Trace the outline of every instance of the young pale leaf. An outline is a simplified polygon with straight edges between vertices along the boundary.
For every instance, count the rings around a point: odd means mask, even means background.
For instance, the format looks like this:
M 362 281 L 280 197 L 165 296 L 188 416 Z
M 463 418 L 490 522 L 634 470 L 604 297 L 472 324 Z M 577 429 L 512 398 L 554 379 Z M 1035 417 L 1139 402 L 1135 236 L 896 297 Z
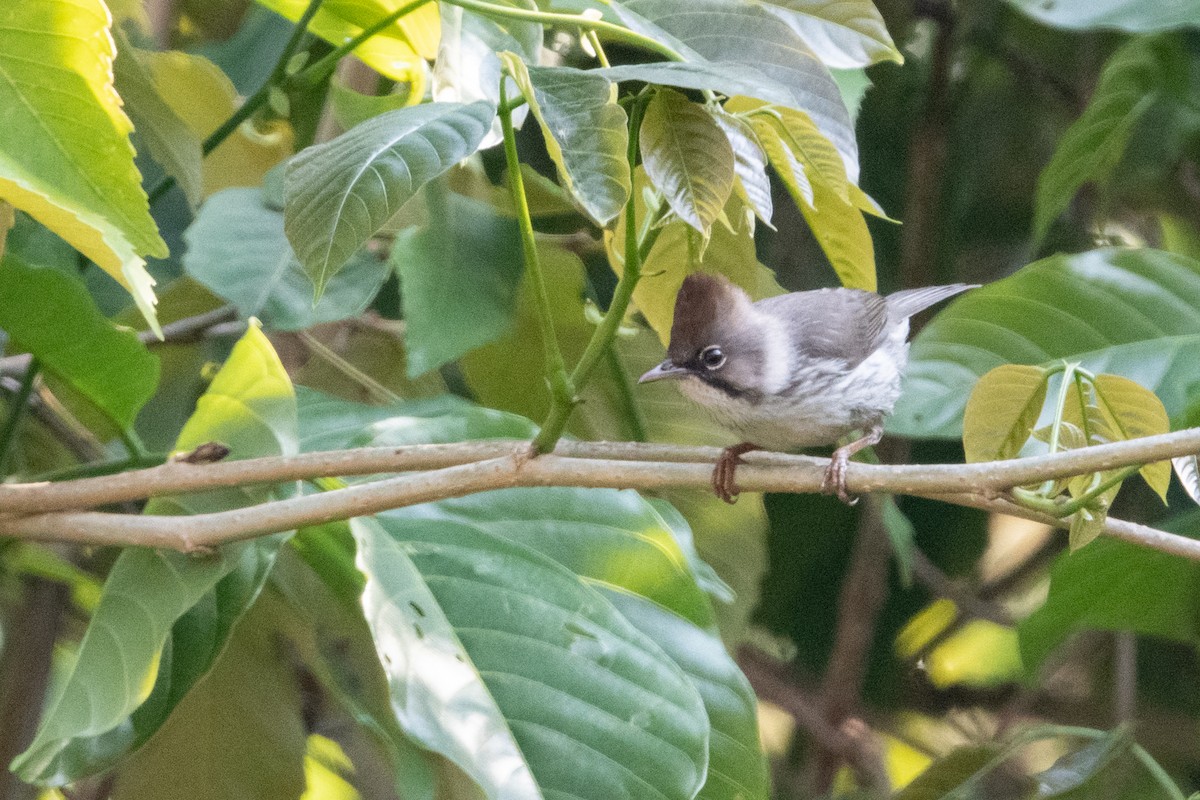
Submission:
M 836 196 L 845 202 L 851 202 L 850 189 L 852 185 L 848 179 L 842 160 L 830 141 L 819 131 L 805 112 L 771 105 L 746 97 L 733 97 L 725 105 L 725 109 L 730 112 L 745 117 L 758 134 L 765 138 L 770 131 L 812 175 L 812 180 L 825 183 Z
M 154 281 L 145 268 L 145 256 L 165 258 L 169 252 L 151 216 L 129 139 L 132 126 L 112 85 L 113 41 L 110 30 L 111 18 L 102 0 L 47 0 L 43 2 L 8 4 L 0 23 L 0 108 L 5 109 L 4 125 L 0 125 L 0 198 L 31 215 L 101 267 L 129 291 L 146 320 L 156 332 Z
M 79 648 L 79 654 L 57 698 L 48 709 L 30 747 L 14 761 L 13 768 L 26 782 L 59 786 L 104 769 L 152 735 L 220 653 L 232 629 L 260 591 L 284 537 L 274 536 L 224 547 L 202 560 L 177 552 L 132 547 L 123 551 L 109 572 L 98 605 Z M 237 344 L 181 433 L 176 448 L 187 451 L 215 439 L 227 444 L 237 458 L 293 453 L 297 450 L 295 399 L 288 377 L 266 337 L 253 325 Z M 267 500 L 273 492 L 258 488 L 220 491 L 151 503 L 147 512 L 177 514 L 224 510 Z M 148 697 L 144 686 L 154 683 Z
M 1069 548 L 1072 553 L 1091 543 L 1102 533 L 1107 516 L 1106 509 L 1094 506 L 1090 505 L 1081 509 L 1073 516 L 1069 530 Z M 1109 493 L 1113 493 L 1111 489 Z
M 297 330 L 358 315 L 371 301 L 390 272 L 388 264 L 375 255 L 359 251 L 330 281 L 320 300 L 314 306 L 311 282 L 298 262 L 285 235 L 283 213 L 266 205 L 262 190 L 255 188 L 227 189 L 208 198 L 183 236 L 187 246 L 182 265 L 191 277 L 234 305 L 242 318 L 257 317 L 271 330 Z
M 424 746 L 450 758 L 491 797 L 536 799 L 567 794 L 586 800 L 649 794 L 668 799 L 689 800 L 701 785 L 707 768 L 708 722 L 701 699 L 680 669 L 647 637 L 639 632 L 599 593 L 563 567 L 525 547 L 453 519 L 419 522 L 381 516 L 351 522 L 359 551 L 359 565 L 367 580 L 361 601 L 392 689 L 392 705 L 403 728 Z
M 119 93 L 138 134 L 145 143 L 155 161 L 174 179 L 193 209 L 200 204 L 202 196 L 202 165 L 203 155 L 200 137 L 183 121 L 163 98 L 154 82 L 153 76 L 140 60 L 141 53 L 130 44 L 122 31 L 118 29 L 114 32 L 119 49 L 113 67 L 115 88 Z
M 38 358 L 44 369 L 67 384 L 99 409 L 121 430 L 129 430 L 137 413 L 156 391 L 159 374 L 159 361 L 146 348 L 132 331 L 117 328 L 102 315 L 80 280 L 52 269 L 27 267 L 11 255 L 0 264 L 0 326 L 11 340 L 8 349 L 23 348 Z
M 1076 30 L 1113 29 L 1134 33 L 1144 33 L 1188 27 L 1200 27 L 1200 16 L 1191 0 L 1172 0 L 1165 2 L 1146 3 L 1141 0 L 1096 0 L 1084 3 L 1048 3 L 1043 0 L 1008 0 L 1009 4 L 1042 23 L 1051 26 Z
M 396 236 L 389 262 L 400 277 L 404 312 L 408 375 L 415 378 L 505 334 L 512 326 L 524 262 L 517 221 L 497 214 L 484 203 L 441 190 L 426 192 L 431 206 L 429 224 L 422 228 L 407 228 Z
M 1167 433 L 1170 431 L 1170 420 L 1163 404 L 1153 392 L 1136 382 L 1117 375 L 1100 374 L 1096 376 L 1094 384 L 1098 406 L 1109 428 L 1121 439 L 1130 439 Z M 1165 503 L 1170 481 L 1171 467 L 1169 460 L 1145 465 L 1139 473 Z
M 874 246 L 862 212 L 854 206 L 844 201 L 823 182 L 814 182 L 813 187 L 813 202 L 811 206 L 803 203 L 797 204 L 815 237 L 844 287 L 873 291 L 877 289 Z
M 1150 389 L 1159 397 L 1171 418 L 1180 420 L 1187 409 L 1192 386 L 1200 382 L 1200 360 L 1193 357 L 1200 346 L 1200 261 L 1149 249 L 1101 249 L 1078 254 L 1058 255 L 1033 263 L 1008 278 L 974 290 L 937 315 L 914 339 L 904 389 L 887 427 L 898 435 L 961 437 L 961 417 L 967 397 L 977 378 L 1002 363 L 1047 364 L 1063 359 L 1079 362 L 1090 372 L 1120 374 Z
M 1196 609 L 1200 607 L 1200 565 L 1180 557 L 1103 536 L 1081 551 L 1060 556 L 1051 568 L 1049 592 L 1044 604 L 1018 625 L 1021 656 L 1027 675 L 1034 676 L 1047 657 L 1068 640 L 1073 632 L 1085 630 L 1126 630 L 1192 645 L 1200 641 L 1200 629 Z M 1200 511 L 1194 509 L 1157 525 L 1164 530 L 1192 536 L 1200 527 Z
M 422 185 L 473 153 L 490 127 L 496 111 L 486 101 L 469 104 L 436 103 L 397 110 L 373 118 L 332 141 L 305 149 L 290 161 L 285 176 L 285 232 L 315 287 L 318 300 L 327 282 Z
M 563 67 L 527 67 L 517 54 L 507 52 L 499 54 L 506 71 L 517 84 L 541 127 L 548 152 L 556 166 L 560 181 L 588 217 L 603 228 L 624 208 L 630 189 L 630 168 L 626 160 L 628 144 L 627 120 L 624 110 L 616 104 L 614 86 L 609 80 L 589 72 Z
M 1196 455 L 1190 455 L 1171 459 L 1174 470 L 1181 484 L 1191 499 L 1200 505 L 1200 466 Z
M 846 69 L 867 66 L 885 60 L 903 63 L 904 59 L 889 35 L 882 17 L 871 0 L 754 0 L 786 23 L 829 67 Z
M 648 105 L 641 127 L 639 143 L 646 174 L 665 197 L 671 208 L 682 220 L 707 237 L 714 222 L 720 214 L 732 191 L 735 175 L 733 150 L 723 131 L 705 110 L 674 90 L 660 89 Z
M 753 129 L 750 125 L 740 118 L 717 109 L 710 111 L 728 138 L 734 154 L 736 179 L 735 190 L 763 222 L 770 224 L 773 210 L 770 181 L 766 171 L 767 157 Z
M 1010 364 L 995 368 L 979 379 L 971 393 L 964 412 L 963 439 L 966 461 L 980 462 L 1014 458 L 1030 437 L 1044 404 L 1047 388 L 1047 372 L 1041 367 Z
M 846 172 L 851 181 L 857 181 L 859 172 L 857 144 L 848 111 L 842 101 L 841 94 L 828 69 L 788 24 L 761 5 L 744 0 L 732 3 L 725 0 L 628 0 L 617 13 L 628 11 L 661 30 L 707 62 L 736 64 L 744 71 L 753 70 L 766 79 L 762 84 L 782 84 L 788 91 L 787 99 L 763 98 L 807 113 L 823 135 L 832 141 L 843 160 Z M 760 93 L 751 91 L 748 96 L 757 97 Z
M 1132 39 L 1114 53 L 1105 66 L 1088 107 L 1083 114 L 1064 134 L 1054 155 L 1039 177 L 1035 205 L 1034 238 L 1041 241 L 1051 224 L 1068 205 L 1081 185 L 1086 182 L 1106 179 L 1123 156 L 1132 131 L 1140 118 L 1154 103 L 1159 95 L 1173 80 L 1171 70 L 1186 70 L 1186 58 L 1174 51 L 1177 46 L 1174 40 L 1138 37 Z

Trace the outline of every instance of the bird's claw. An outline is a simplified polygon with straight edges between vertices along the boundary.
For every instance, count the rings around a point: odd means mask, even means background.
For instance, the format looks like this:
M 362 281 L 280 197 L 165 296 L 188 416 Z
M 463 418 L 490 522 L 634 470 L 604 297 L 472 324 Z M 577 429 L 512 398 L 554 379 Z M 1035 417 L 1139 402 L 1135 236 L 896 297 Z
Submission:
M 737 445 L 728 447 L 723 450 L 715 465 L 712 477 L 712 484 L 714 492 L 720 499 L 731 505 L 736 503 L 740 492 L 735 482 L 737 466 L 743 462 L 740 455 L 758 448 L 754 445 L 747 443 Z
M 822 483 L 821 490 L 824 494 L 837 496 L 839 500 L 849 506 L 855 506 L 860 498 L 849 494 L 846 484 L 846 474 L 848 463 L 848 458 L 845 454 L 835 451 L 826 472 Z

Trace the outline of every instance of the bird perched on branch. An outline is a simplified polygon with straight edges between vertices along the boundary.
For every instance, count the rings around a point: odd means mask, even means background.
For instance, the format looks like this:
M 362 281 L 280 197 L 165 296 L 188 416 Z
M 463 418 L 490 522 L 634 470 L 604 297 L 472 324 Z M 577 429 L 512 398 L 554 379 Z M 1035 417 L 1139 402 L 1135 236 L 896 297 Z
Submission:
M 719 276 L 695 272 L 685 279 L 677 297 L 667 359 L 640 377 L 639 383 L 663 379 L 677 379 L 684 394 L 707 410 L 717 422 L 745 440 L 724 450 L 713 472 L 713 491 L 727 503 L 736 500 L 735 472 L 743 454 L 755 449 L 784 450 L 835 443 L 856 431 L 862 436 L 835 449 L 821 489 L 850 504 L 845 475 L 849 457 L 881 440 L 883 419 L 890 414 L 899 395 L 902 375 L 907 362 L 909 317 L 932 305 L 976 286 L 957 284 L 902 291 L 884 297 L 872 292 L 839 288 L 791 293 L 754 302 L 738 287 Z

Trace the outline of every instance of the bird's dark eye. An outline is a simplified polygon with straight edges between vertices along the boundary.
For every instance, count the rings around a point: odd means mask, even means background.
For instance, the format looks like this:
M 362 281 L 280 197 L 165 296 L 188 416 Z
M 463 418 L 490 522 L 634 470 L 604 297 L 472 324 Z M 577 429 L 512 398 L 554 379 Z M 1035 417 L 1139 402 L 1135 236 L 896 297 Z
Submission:
M 714 370 L 718 369 L 724 365 L 727 358 L 719 346 L 713 345 L 705 348 L 701 351 L 699 357 L 700 361 L 705 368 L 710 370 Z

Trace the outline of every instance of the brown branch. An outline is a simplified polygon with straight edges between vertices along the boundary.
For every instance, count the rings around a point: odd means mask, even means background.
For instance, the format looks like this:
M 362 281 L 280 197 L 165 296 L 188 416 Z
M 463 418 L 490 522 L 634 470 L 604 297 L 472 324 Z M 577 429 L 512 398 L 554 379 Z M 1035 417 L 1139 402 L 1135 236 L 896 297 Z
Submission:
M 1001 625 L 1010 626 L 1014 624 L 1012 616 L 1002 607 L 983 599 L 957 583 L 943 572 L 920 550 L 914 549 L 912 556 L 912 575 L 934 595 L 949 600 L 954 603 L 960 613 L 972 618 L 990 621 Z
M 683 487 L 709 487 L 717 448 L 631 443 L 562 443 L 555 453 L 530 459 L 527 442 L 498 441 L 360 449 L 198 465 L 177 463 L 115 475 L 52 483 L 0 485 L 0 534 L 25 539 L 100 544 L 141 545 L 187 550 L 199 549 L 298 527 L 489 490 L 522 486 L 566 486 L 652 490 Z M 1033 458 L 968 465 L 850 465 L 847 484 L 853 493 L 884 492 L 922 496 L 1064 526 L 1067 522 L 1030 510 L 1000 496 L 1006 489 L 1049 479 L 1155 461 L 1200 450 L 1200 428 Z M 336 475 L 365 475 L 410 470 L 432 470 L 361 484 L 341 490 L 228 511 L 184 517 L 135 516 L 87 511 L 66 511 L 137 499 L 223 487 L 277 483 Z M 820 490 L 827 459 L 769 453 L 750 456 L 738 474 L 739 485 L 746 491 L 814 493 Z M 1119 520 L 1108 520 L 1105 533 L 1142 545 L 1200 561 L 1200 541 Z

